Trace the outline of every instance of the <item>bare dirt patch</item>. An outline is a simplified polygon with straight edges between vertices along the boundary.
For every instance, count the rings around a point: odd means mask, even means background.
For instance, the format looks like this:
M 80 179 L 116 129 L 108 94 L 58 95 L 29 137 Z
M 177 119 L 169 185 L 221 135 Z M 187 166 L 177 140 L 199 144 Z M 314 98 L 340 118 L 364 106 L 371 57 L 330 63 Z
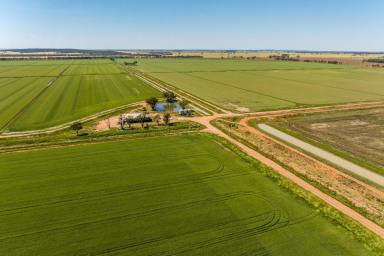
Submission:
M 119 126 L 118 122 L 119 120 L 119 116 L 121 115 L 115 115 L 117 116 L 113 116 L 100 121 L 96 124 L 95 129 L 97 131 L 106 131 L 112 129 L 117 129 Z
M 323 123 L 313 123 L 315 124 L 311 124 L 311 128 L 314 129 L 321 129 L 328 128 L 329 126 L 329 124 Z
M 384 108 L 376 108 L 378 109 L 339 112 L 309 115 L 301 116 L 289 118 L 277 124 L 284 127 L 304 134 L 313 139 L 330 145 L 338 150 L 343 151 L 370 162 L 384 168 L 384 140 L 383 136 L 384 130 Z
M 233 103 L 228 103 L 223 107 L 230 109 L 232 109 L 238 112 L 243 113 L 249 113 L 250 111 L 250 109 L 246 107 L 243 107 Z

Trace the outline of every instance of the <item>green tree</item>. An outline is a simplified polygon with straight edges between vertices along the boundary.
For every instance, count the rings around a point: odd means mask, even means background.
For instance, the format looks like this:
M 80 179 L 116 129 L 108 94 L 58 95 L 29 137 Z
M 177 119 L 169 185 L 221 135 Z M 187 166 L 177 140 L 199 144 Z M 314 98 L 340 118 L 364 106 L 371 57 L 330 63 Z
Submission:
M 125 122 L 126 123 L 128 124 L 128 128 L 130 129 L 133 122 L 134 124 L 135 120 L 132 118 L 130 117 L 126 119 Z
M 170 91 L 167 91 L 163 93 L 163 95 L 166 99 L 166 102 L 170 103 L 174 103 L 177 102 L 177 98 L 175 94 L 174 93 Z
M 81 123 L 79 122 L 74 122 L 71 126 L 70 128 L 75 131 L 76 131 L 76 135 L 78 136 L 79 135 L 79 131 L 83 128 Z
M 152 110 L 155 110 L 155 107 L 158 102 L 158 99 L 156 97 L 153 97 L 146 99 L 146 103 L 151 106 Z
M 138 117 L 138 121 L 142 124 L 141 125 L 143 129 L 144 127 L 145 122 L 147 122 L 149 118 L 147 117 L 148 113 L 146 108 L 144 106 L 142 110 L 141 109 L 141 113 Z
M 152 117 L 152 120 L 157 123 L 158 127 L 159 125 L 159 121 L 160 123 L 161 118 L 159 114 L 156 114 L 156 115 Z
M 190 102 L 186 100 L 181 100 L 179 103 L 180 107 L 183 109 L 185 109 L 186 108 L 189 103 L 190 105 Z
M 123 130 L 124 130 L 124 124 L 126 120 L 124 120 L 124 118 L 122 114 L 119 116 L 119 119 L 118 124 L 120 125 L 120 129 Z
M 171 124 L 170 123 L 171 118 L 171 114 L 169 113 L 165 113 L 163 117 L 163 122 L 167 125 Z

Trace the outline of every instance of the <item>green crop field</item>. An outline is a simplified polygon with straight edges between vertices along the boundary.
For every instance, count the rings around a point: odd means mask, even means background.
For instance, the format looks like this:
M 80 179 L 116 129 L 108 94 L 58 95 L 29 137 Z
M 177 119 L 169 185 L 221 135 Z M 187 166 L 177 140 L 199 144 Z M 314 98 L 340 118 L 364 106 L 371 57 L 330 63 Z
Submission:
M 151 96 L 159 96 L 159 93 L 136 78 L 128 75 L 115 63 L 109 60 L 45 60 L 40 61 L 0 61 L 0 129 L 14 131 L 20 131 L 42 129 L 68 122 L 111 108 L 143 100 Z
M 135 68 L 167 83 L 231 110 L 244 111 L 253 111 L 304 106 L 378 100 L 384 100 L 384 68 L 367 68 L 344 65 L 338 65 L 315 63 L 253 60 L 209 59 L 140 59 Z
M 344 231 L 319 214 L 300 199 L 294 197 L 241 159 L 204 135 L 184 135 L 82 145 L 5 154 L 0 155 L 0 178 L 2 182 L 0 196 L 0 255 L 201 255 L 371 255 L 360 242 L 354 240 Z

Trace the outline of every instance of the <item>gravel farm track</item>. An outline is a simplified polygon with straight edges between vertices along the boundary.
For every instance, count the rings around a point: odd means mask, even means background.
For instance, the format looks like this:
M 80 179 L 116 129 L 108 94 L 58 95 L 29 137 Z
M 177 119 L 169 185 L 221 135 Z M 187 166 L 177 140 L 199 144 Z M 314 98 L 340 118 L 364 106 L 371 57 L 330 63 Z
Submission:
M 296 138 L 266 124 L 258 124 L 258 128 L 265 132 L 274 136 L 288 143 L 296 146 L 305 151 L 317 156 L 345 169 L 360 176 L 369 180 L 374 183 L 376 183 L 384 188 L 384 178 L 382 175 L 375 173 L 371 171 L 366 168 L 361 167 L 353 163 L 326 151 Z
M 356 103 L 331 106 L 327 106 L 276 111 L 272 111 L 243 114 L 232 113 L 228 112 L 223 114 L 214 114 L 211 116 L 206 116 L 187 118 L 183 118 L 180 120 L 188 120 L 200 123 L 206 127 L 204 131 L 217 135 L 229 141 L 240 148 L 244 152 L 272 169 L 292 182 L 303 188 L 338 210 L 361 224 L 382 238 L 384 238 L 384 228 L 373 222 L 349 207 L 323 192 L 318 189 L 275 162 L 256 151 L 224 133 L 224 132 L 212 125 L 211 122 L 219 118 L 223 118 L 245 116 L 241 120 L 239 124 L 245 127 L 251 131 L 256 129 L 248 125 L 248 121 L 251 119 L 263 117 L 279 116 L 303 113 L 314 113 L 331 111 L 346 110 L 371 108 L 384 106 L 384 102 L 369 102 L 365 103 Z M 378 192 L 383 195 L 382 191 Z M 364 183 L 366 186 L 370 186 Z

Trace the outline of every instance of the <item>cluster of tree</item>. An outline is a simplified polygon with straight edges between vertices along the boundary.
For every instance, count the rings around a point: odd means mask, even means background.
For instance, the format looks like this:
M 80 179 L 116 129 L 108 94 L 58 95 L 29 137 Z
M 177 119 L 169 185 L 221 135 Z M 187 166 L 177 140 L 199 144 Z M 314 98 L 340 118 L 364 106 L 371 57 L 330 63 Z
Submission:
M 154 110 L 155 110 L 156 104 L 158 103 L 158 99 L 155 97 L 150 97 L 152 98 L 148 98 L 146 101 L 147 104 L 150 105 L 151 109 Z
M 193 58 L 203 58 L 203 56 L 199 55 L 181 55 L 177 56 L 171 56 L 169 57 L 176 58 L 186 58 L 184 59 Z
M 182 109 L 185 109 L 186 108 L 189 103 L 190 105 L 190 102 L 184 99 L 180 101 L 179 100 L 179 104 Z
M 384 58 L 376 58 L 374 59 L 370 59 L 364 60 L 365 62 L 378 63 L 384 63 Z
M 168 105 L 170 109 L 171 105 L 174 109 L 174 103 L 178 102 L 178 103 L 182 109 L 185 109 L 190 102 L 184 99 L 178 101 L 177 97 L 174 93 L 170 91 L 167 91 L 163 93 L 164 98 L 165 98 L 167 103 L 169 103 L 166 106 L 166 109 Z M 146 103 L 150 106 L 152 110 L 155 110 L 156 105 L 159 101 L 158 98 L 154 97 L 153 97 L 146 99 Z M 172 112 L 171 110 L 170 112 Z
M 288 54 L 282 54 L 280 55 L 272 55 L 268 56 L 268 58 L 276 60 L 291 61 L 295 61 L 297 62 L 301 60 L 297 57 L 292 57 Z
M 152 119 L 148 114 L 147 110 L 144 107 L 141 111 L 140 115 L 139 115 L 136 117 L 125 117 L 122 115 L 120 115 L 119 120 L 120 127 L 123 131 L 125 125 L 128 125 L 129 128 L 131 128 L 131 125 L 135 123 L 140 123 L 143 129 L 144 127 L 148 128 L 148 123 L 153 121 Z
M 121 129 L 123 130 L 125 129 L 125 125 L 128 125 L 128 128 L 131 128 L 131 125 L 135 123 L 140 123 L 142 128 L 149 128 L 149 123 L 154 122 L 159 126 L 160 124 L 161 119 L 165 125 L 169 125 L 171 120 L 171 115 L 170 113 L 174 110 L 172 109 L 172 111 L 166 111 L 162 118 L 159 114 L 152 116 L 147 115 L 149 114 L 145 108 L 144 107 L 141 111 L 140 115 L 136 117 L 124 117 L 124 115 L 120 115 L 119 120 L 119 124 Z M 172 105 L 173 109 L 173 104 L 169 104 L 167 105 Z
M 77 136 L 79 136 L 79 132 L 82 128 L 83 130 L 83 127 L 81 123 L 79 122 L 74 122 L 70 127 L 71 129 L 75 131 Z
M 163 93 L 164 98 L 165 98 L 167 103 L 173 103 L 177 102 L 177 97 L 174 93 L 170 91 L 167 91 Z
M 309 62 L 320 63 L 335 64 L 341 64 L 343 63 L 336 60 L 316 60 L 310 59 L 306 59 L 302 61 L 305 62 Z
M 136 61 L 130 62 L 124 62 L 124 65 L 129 66 L 136 66 L 138 63 L 138 61 L 134 60 Z

